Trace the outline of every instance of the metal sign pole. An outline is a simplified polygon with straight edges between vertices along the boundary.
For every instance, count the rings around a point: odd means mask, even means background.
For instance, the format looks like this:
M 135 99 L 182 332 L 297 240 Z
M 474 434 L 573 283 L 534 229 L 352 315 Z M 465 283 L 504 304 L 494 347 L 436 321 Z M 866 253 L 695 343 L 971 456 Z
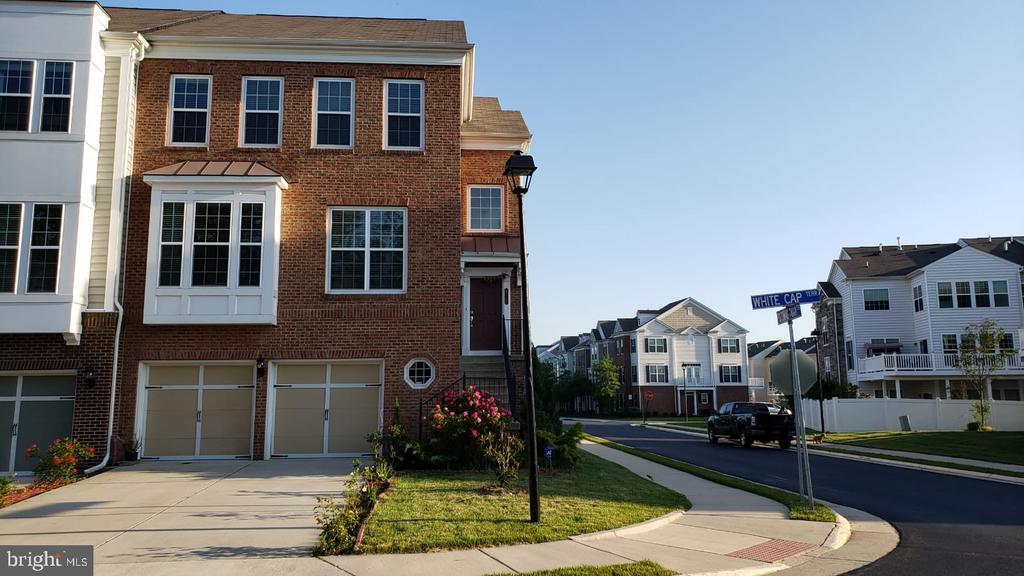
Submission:
M 796 439 L 797 464 L 800 496 L 803 500 L 807 493 L 805 486 L 806 474 L 804 469 L 805 463 L 803 455 L 805 437 L 803 425 L 801 401 L 801 389 L 792 319 L 787 320 L 790 338 L 790 355 L 792 379 L 793 403 Z

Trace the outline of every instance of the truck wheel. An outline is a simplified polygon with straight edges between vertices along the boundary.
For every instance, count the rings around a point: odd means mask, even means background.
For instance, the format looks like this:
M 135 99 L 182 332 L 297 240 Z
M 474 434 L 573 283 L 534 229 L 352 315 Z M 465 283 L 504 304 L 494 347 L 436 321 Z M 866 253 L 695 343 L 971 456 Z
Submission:
M 782 437 L 778 441 L 780 449 L 786 450 L 786 449 L 790 448 L 791 442 L 791 440 L 787 437 Z
M 750 448 L 753 444 L 753 438 L 749 435 L 745 429 L 740 429 L 740 443 L 743 448 Z
M 718 437 L 714 434 L 713 429 L 709 424 L 707 431 L 708 435 L 708 439 L 711 444 L 716 444 L 718 440 Z

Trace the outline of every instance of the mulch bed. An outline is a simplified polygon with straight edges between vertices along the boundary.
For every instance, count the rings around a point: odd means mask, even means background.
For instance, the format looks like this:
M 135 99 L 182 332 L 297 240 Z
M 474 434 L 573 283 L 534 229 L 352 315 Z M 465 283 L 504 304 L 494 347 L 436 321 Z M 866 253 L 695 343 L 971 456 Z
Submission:
M 56 482 L 41 484 L 32 484 L 26 487 L 14 491 L 6 496 L 0 504 L 0 508 L 3 508 L 35 496 L 49 491 L 75 482 L 77 480 L 73 480 L 66 482 Z

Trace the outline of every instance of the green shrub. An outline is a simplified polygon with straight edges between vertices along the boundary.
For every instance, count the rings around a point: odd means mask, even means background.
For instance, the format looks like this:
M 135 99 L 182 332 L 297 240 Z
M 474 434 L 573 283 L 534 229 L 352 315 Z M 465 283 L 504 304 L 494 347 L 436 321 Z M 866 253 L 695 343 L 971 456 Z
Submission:
M 380 493 L 387 488 L 394 471 L 392 465 L 382 459 L 376 459 L 373 465 L 363 467 L 357 459 L 353 463 L 354 470 L 348 477 L 344 503 L 339 503 L 334 497 L 318 497 L 314 513 L 314 518 L 321 531 L 317 544 L 314 549 L 314 556 L 348 554 L 354 552 L 360 527 L 367 519 Z
M 575 467 L 580 458 L 578 446 L 583 438 L 583 429 L 581 423 L 576 423 L 572 427 L 561 430 L 557 435 L 544 431 L 538 430 L 538 451 L 542 455 L 546 447 L 551 445 L 554 449 L 553 460 L 553 466 L 563 469 L 571 469 Z
M 40 484 L 59 483 L 66 483 L 79 473 L 82 462 L 86 459 L 95 456 L 95 450 L 76 439 L 69 437 L 55 439 L 48 448 L 45 456 L 40 453 L 38 446 L 34 444 L 27 449 L 24 454 L 25 461 L 38 457 L 38 461 L 34 469 L 35 482 Z
M 980 422 L 974 421 L 967 423 L 967 430 L 970 431 L 978 431 L 980 430 L 981 426 Z
M 376 460 L 383 460 L 397 470 L 418 468 L 427 458 L 421 443 L 410 438 L 405 432 L 400 420 L 399 406 L 396 401 L 392 422 L 384 427 L 382 432 L 369 434 L 366 438 L 370 444 Z
M 484 438 L 483 443 L 484 454 L 496 476 L 500 485 L 506 488 L 514 487 L 517 481 L 520 462 L 520 458 L 524 444 L 518 436 L 502 431 L 503 432 L 490 434 Z
M 16 479 L 12 476 L 0 476 L 0 507 L 3 507 L 5 498 L 13 492 L 16 484 Z

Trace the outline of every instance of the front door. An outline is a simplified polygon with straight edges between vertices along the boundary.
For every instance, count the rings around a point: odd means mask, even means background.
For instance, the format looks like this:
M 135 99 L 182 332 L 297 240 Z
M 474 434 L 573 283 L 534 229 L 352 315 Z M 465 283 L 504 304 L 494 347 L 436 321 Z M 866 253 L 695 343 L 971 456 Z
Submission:
M 494 351 L 501 350 L 502 308 L 501 296 L 502 284 L 500 277 L 493 278 L 471 277 L 470 282 L 470 351 Z

